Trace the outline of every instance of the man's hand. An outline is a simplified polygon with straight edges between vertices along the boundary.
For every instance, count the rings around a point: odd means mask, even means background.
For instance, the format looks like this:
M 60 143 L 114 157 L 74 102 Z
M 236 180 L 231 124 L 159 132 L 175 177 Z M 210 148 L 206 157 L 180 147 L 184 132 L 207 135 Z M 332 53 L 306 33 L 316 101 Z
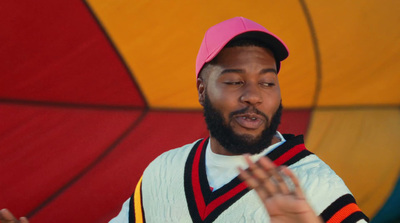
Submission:
M 300 187 L 298 179 L 294 175 L 287 167 L 278 167 L 266 157 L 262 157 L 257 163 L 253 163 L 247 154 L 244 157 L 249 166 L 247 170 L 239 169 L 240 173 L 239 177 L 248 184 L 248 187 L 255 190 L 263 203 L 271 219 L 271 223 L 285 223 L 294 222 L 298 223 L 302 222 L 307 223 L 319 223 L 323 221 L 318 217 L 316 215 L 306 200 L 304 195 Z
M 6 209 L 2 209 L 1 211 L 0 209 L 0 222 L 3 223 L 29 223 L 28 219 L 25 217 L 21 217 L 20 220 L 17 220 L 10 211 Z

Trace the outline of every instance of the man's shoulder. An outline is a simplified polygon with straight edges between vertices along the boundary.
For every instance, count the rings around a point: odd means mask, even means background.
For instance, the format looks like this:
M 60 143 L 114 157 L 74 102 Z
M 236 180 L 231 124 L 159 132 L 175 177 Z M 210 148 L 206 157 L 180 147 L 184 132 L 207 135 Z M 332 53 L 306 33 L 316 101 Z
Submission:
M 323 184 L 331 186 L 335 185 L 339 187 L 345 186 L 343 180 L 337 175 L 333 169 L 315 154 L 310 151 L 307 156 L 305 156 L 297 161 L 290 165 L 289 168 L 292 169 L 299 178 L 299 179 L 303 179 L 308 182 Z M 303 136 L 301 135 L 296 136 L 292 135 L 285 135 L 286 143 L 291 144 L 304 144 Z M 304 146 L 305 150 L 307 148 Z
M 316 206 L 321 206 L 316 208 L 317 209 L 329 204 L 341 196 L 347 194 L 351 194 L 349 190 L 342 179 L 335 173 L 333 169 L 315 154 L 311 152 L 304 152 L 305 156 L 296 155 L 300 158 L 295 162 L 291 163 L 289 167 L 295 174 L 298 178 L 305 193 L 311 198 L 311 202 Z M 292 148 L 301 145 L 305 149 L 303 135 L 282 134 L 286 141 L 284 146 Z
M 330 205 L 335 201 L 341 197 L 345 195 L 351 195 L 350 191 L 342 179 L 324 162 L 318 157 L 314 153 L 297 162 L 289 167 L 295 174 L 298 178 L 306 196 L 312 207 L 313 207 L 317 214 L 320 214 L 324 209 Z
M 164 168 L 172 166 L 179 166 L 185 163 L 186 160 L 189 154 L 193 147 L 200 139 L 194 142 L 184 145 L 180 147 L 169 150 L 163 153 L 156 158 L 150 163 L 146 169 L 146 171 L 152 170 L 155 169 Z
M 281 133 L 282 137 L 285 139 L 285 143 L 291 143 L 304 144 L 304 136 L 302 135 L 298 135 L 285 133 Z
M 185 168 L 185 164 L 188 156 L 193 147 L 198 140 L 197 141 L 165 152 L 160 155 L 150 163 L 144 171 L 142 181 L 145 187 L 153 188 L 154 186 L 158 187 L 162 185 L 166 188 L 172 184 L 179 184 L 183 178 Z
M 325 178 L 333 181 L 337 181 L 342 182 L 341 178 L 322 160 L 316 155 L 314 154 L 310 154 L 310 155 L 304 158 L 290 166 L 290 168 L 294 170 L 298 175 L 303 176 L 303 174 L 306 179 L 312 180 L 316 178 Z M 313 176 L 310 178 L 305 176 Z
M 198 141 L 202 140 L 203 139 L 199 139 L 195 141 L 173 149 L 167 151 L 158 156 L 155 160 L 173 159 L 176 158 L 183 157 L 187 157 L 187 156 L 191 150 L 195 145 Z

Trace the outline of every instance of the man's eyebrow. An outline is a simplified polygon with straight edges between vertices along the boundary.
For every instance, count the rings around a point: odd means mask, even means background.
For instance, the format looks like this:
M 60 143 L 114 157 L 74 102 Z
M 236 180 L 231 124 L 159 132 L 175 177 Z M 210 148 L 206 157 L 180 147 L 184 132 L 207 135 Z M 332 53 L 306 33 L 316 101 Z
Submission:
M 245 71 L 241 69 L 225 69 L 223 70 L 222 70 L 220 74 L 223 75 L 221 74 L 230 73 L 245 73 Z
M 225 69 L 221 71 L 220 75 L 227 73 L 245 73 L 245 70 L 241 69 Z M 273 68 L 265 68 L 267 69 L 263 69 L 259 72 L 260 74 L 271 73 L 271 72 L 277 74 L 277 70 Z
M 277 70 L 273 68 L 268 68 L 266 69 L 262 69 L 260 72 L 260 74 L 270 73 L 271 72 L 277 74 Z

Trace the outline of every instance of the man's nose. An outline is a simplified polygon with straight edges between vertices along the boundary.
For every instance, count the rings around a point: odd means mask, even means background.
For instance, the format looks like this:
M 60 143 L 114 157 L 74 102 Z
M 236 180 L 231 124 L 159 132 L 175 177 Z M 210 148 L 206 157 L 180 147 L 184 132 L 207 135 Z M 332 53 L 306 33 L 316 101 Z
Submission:
M 251 105 L 257 105 L 261 103 L 262 103 L 263 99 L 262 98 L 261 92 L 258 86 L 255 84 L 247 83 L 243 89 L 243 92 L 240 98 L 241 103 L 245 103 Z

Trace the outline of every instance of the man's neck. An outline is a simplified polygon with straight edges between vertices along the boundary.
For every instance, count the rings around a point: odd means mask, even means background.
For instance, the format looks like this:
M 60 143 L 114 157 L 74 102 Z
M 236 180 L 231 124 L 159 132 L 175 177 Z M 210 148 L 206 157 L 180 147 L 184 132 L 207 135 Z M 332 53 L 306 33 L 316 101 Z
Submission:
M 230 156 L 234 155 L 238 155 L 239 154 L 234 154 L 226 150 L 218 141 L 218 140 L 211 136 L 210 139 L 211 148 L 212 152 L 216 153 L 217 154 Z M 266 146 L 265 148 L 266 148 L 271 145 L 272 145 L 281 141 L 280 138 L 275 135 L 275 137 L 274 135 L 271 141 L 271 144 Z

